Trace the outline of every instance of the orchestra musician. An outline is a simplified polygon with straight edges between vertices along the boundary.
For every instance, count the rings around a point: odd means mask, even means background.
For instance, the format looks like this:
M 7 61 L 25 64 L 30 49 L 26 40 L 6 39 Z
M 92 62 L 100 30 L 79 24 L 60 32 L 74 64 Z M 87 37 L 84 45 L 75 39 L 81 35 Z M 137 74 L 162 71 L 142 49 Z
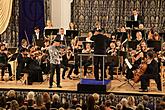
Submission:
M 24 49 L 28 49 L 28 43 L 26 39 L 22 39 L 21 44 L 19 47 L 19 53 L 22 49 L 26 48 Z
M 132 79 L 133 77 L 133 71 L 139 68 L 139 64 L 140 65 L 142 61 L 144 56 L 142 50 L 141 52 L 141 48 L 140 44 L 138 45 L 137 46 L 135 52 L 134 49 L 131 53 L 132 57 L 131 55 L 132 59 L 132 68 L 128 68 L 127 71 L 126 78 L 128 79 Z
M 115 42 L 111 42 L 109 47 L 107 48 L 106 53 L 110 56 L 107 56 L 106 60 L 107 59 L 106 63 L 106 67 L 105 68 L 108 66 L 109 66 L 109 72 L 110 78 L 109 79 L 113 80 L 114 69 L 114 65 L 115 63 L 114 59 L 117 55 L 117 51 Z M 111 58 L 110 62 L 108 59 L 109 59 L 109 57 L 111 57 L 110 60 Z M 105 69 L 105 70 L 106 70 L 107 69 Z
M 45 44 L 43 44 L 44 42 L 44 37 L 40 30 L 41 29 L 37 26 L 35 27 L 34 28 L 34 33 L 32 37 L 32 45 L 38 46 L 41 47 Z
M 93 40 L 94 42 L 94 54 L 99 55 L 105 55 L 106 53 L 106 49 L 109 39 L 101 33 L 103 31 L 101 30 L 96 30 L 95 33 L 96 34 L 91 37 L 92 42 Z M 94 75 L 96 80 L 100 80 L 99 77 L 99 67 L 101 70 L 101 81 L 103 78 L 103 57 L 101 56 L 95 56 L 94 59 Z
M 141 81 L 141 89 L 143 89 L 139 92 L 147 92 L 148 90 L 148 88 L 147 88 L 149 85 L 149 79 L 154 79 L 157 85 L 157 89 L 160 91 L 162 90 L 161 85 L 160 75 L 158 71 L 158 63 L 154 58 L 154 53 L 155 55 L 154 51 L 150 50 L 147 52 L 147 68 L 145 72 L 141 77 L 140 79 Z
M 93 34 L 90 30 L 90 32 L 88 32 L 86 39 L 87 42 L 90 42 L 91 41 L 90 37 L 91 38 Z
M 61 66 L 63 69 L 62 75 L 62 79 L 65 79 L 65 74 L 68 69 L 67 66 L 68 68 L 68 58 L 69 60 L 68 56 L 67 51 L 65 46 L 63 45 L 60 50 L 61 52 L 60 51 L 61 55 Z
M 64 32 L 64 28 L 60 28 L 59 30 L 59 34 L 56 36 L 56 40 L 57 39 L 61 41 L 61 45 L 63 45 L 67 46 L 66 36 L 65 36 Z
M 41 62 L 41 66 L 42 70 L 44 73 L 45 74 L 49 74 L 50 70 L 50 64 L 49 60 L 48 56 L 49 58 L 48 53 L 48 49 L 50 44 L 49 40 L 45 39 L 44 45 L 45 46 L 41 48 L 42 53 Z
M 73 70 L 74 68 L 74 75 L 75 73 L 76 77 L 79 77 L 79 67 L 78 69 L 79 65 L 79 60 L 78 51 L 80 47 L 79 46 L 79 40 L 77 36 L 73 39 L 72 38 L 71 45 L 73 51 L 72 52 L 72 57 L 74 61 L 74 64 L 69 66 L 71 67 L 70 68 L 69 73 L 67 77 L 70 79 L 72 79 L 71 76 Z
M 151 28 L 148 33 L 148 40 L 154 40 L 154 32 L 152 28 Z
M 2 70 L 1 73 L 1 77 L 2 81 L 4 81 L 3 76 L 4 76 L 4 72 L 7 66 L 9 73 L 9 80 L 12 80 L 12 73 L 11 66 L 8 62 L 8 52 L 6 48 L 4 43 L 3 42 L 0 46 L 0 66 Z
M 56 78 L 57 86 L 58 88 L 62 88 L 62 86 L 60 84 L 60 53 L 59 55 L 60 49 L 60 41 L 57 39 L 55 39 L 52 44 L 48 49 L 50 60 L 50 73 L 51 71 L 50 75 L 49 88 L 52 88 L 53 84 L 53 80 L 55 69 L 56 71 Z
M 45 29 L 53 29 L 53 25 L 51 21 L 49 20 L 47 20 Z
M 77 30 L 77 28 L 75 24 L 76 23 L 70 22 L 69 25 L 69 30 Z
M 87 71 L 87 67 L 91 65 L 92 63 L 92 58 L 89 56 L 84 56 L 83 59 L 82 64 L 84 67 L 84 76 L 86 79 Z M 89 54 L 93 52 L 91 51 L 93 51 L 91 47 L 91 43 L 87 42 L 87 44 L 85 41 L 85 47 L 82 51 L 82 53 L 84 53 Z
M 27 65 L 27 54 L 28 56 L 27 49 L 26 48 L 22 48 L 20 51 L 20 52 L 17 58 L 17 61 L 18 65 L 17 63 L 16 74 L 16 80 L 20 80 L 21 78 L 21 74 Z
M 140 16 L 138 11 L 135 7 L 132 12 L 131 19 L 133 21 L 138 21 L 139 25 L 144 24 L 144 21 L 142 16 Z
M 104 28 L 101 27 L 101 23 L 98 21 L 96 21 L 95 26 L 93 30 L 93 32 L 95 32 L 99 30 L 103 30 L 101 31 L 104 32 Z
M 143 34 L 139 31 L 137 32 L 136 33 L 136 39 L 134 40 L 135 46 L 139 45 L 142 41 L 143 40 L 142 35 Z
M 42 71 L 41 67 L 40 66 L 40 61 L 39 57 L 40 55 L 38 50 L 37 50 L 33 52 L 32 51 L 29 57 L 27 59 L 27 66 L 29 70 L 28 74 L 29 72 L 28 79 L 28 84 L 30 85 L 34 82 L 43 82 Z

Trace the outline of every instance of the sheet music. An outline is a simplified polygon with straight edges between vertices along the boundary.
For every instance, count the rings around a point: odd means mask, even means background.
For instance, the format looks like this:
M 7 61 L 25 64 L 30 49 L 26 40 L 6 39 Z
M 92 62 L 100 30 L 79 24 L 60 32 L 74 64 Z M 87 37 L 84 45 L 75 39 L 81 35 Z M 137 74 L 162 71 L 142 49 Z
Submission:
M 129 68 L 130 69 L 132 69 L 132 65 L 131 64 L 126 57 L 125 61 L 127 65 Z

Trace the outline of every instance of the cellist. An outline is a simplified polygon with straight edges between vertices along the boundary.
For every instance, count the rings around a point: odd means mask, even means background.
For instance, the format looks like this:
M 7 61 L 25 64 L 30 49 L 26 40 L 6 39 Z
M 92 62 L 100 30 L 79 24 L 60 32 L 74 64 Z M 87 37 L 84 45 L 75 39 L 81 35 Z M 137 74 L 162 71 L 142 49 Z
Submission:
M 147 68 L 143 75 L 142 75 L 140 79 L 141 81 L 141 89 L 143 89 L 139 92 L 147 92 L 148 90 L 148 88 L 147 88 L 149 84 L 149 79 L 154 79 L 157 85 L 157 89 L 160 91 L 162 90 L 161 86 L 161 82 L 160 75 L 158 71 L 158 63 L 154 58 L 154 53 L 155 55 L 154 51 L 150 50 L 147 52 L 147 62 L 146 60 L 147 64 Z

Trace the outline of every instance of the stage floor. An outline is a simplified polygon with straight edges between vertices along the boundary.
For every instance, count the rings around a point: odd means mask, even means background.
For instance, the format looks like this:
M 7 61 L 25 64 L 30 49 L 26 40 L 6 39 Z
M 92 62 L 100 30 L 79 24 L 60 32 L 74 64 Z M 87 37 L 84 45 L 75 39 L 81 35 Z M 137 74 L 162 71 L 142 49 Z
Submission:
M 19 81 L 17 81 L 17 83 L 14 81 L 10 81 L 4 82 L 6 81 L 0 81 L 0 88 L 1 90 L 6 89 L 29 90 L 43 90 L 41 91 L 48 90 L 53 90 L 70 91 L 77 91 L 77 85 L 80 81 L 80 79 L 69 80 L 67 77 L 65 80 L 61 79 L 61 84 L 62 88 L 57 88 L 55 83 L 53 86 L 53 88 L 49 88 L 49 82 L 47 81 L 42 82 L 44 83 L 35 82 L 31 85 L 26 85 L 22 83 Z M 154 80 L 153 81 L 152 79 L 150 84 L 151 84 L 149 92 L 139 92 L 140 83 L 135 84 L 133 89 L 133 87 L 127 83 L 120 87 L 120 85 L 126 82 L 125 79 L 125 77 L 122 77 L 118 76 L 120 77 L 119 80 L 115 79 L 111 81 L 111 88 L 106 92 L 120 93 L 124 93 L 141 94 L 156 94 L 161 95 L 165 94 L 165 91 L 161 92 L 163 91 L 158 91 L 156 87 L 156 84 Z M 133 81 L 130 81 L 132 85 L 133 83 L 134 85 Z M 165 87 L 162 89 L 165 90 Z M 114 77 L 116 77 L 115 75 Z

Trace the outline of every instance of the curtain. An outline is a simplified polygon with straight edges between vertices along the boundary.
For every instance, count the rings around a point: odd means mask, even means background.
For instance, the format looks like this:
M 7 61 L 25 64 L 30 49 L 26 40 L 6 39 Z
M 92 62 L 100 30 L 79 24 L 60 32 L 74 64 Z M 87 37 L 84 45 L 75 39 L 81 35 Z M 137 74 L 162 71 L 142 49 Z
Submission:
M 2 34 L 6 29 L 9 23 L 10 17 L 11 17 L 12 5 L 13 0 L 0 0 L 0 34 Z
M 11 16 L 12 8 L 12 4 L 13 0 L 0 0 L 0 34 L 2 34 L 6 29 L 9 23 L 10 18 Z

